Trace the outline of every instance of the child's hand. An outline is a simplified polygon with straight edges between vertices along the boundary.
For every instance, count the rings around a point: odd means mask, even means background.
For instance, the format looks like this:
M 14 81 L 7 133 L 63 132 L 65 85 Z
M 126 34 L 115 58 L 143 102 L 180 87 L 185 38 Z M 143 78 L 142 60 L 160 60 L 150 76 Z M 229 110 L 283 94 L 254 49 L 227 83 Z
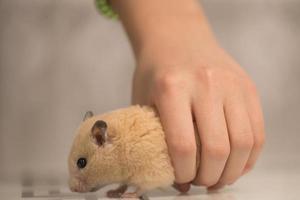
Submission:
M 149 1 L 128 0 L 115 6 L 119 12 L 131 39 L 134 48 L 138 66 L 135 73 L 133 84 L 133 103 L 154 105 L 159 112 L 166 135 L 167 143 L 174 167 L 177 183 L 192 183 L 196 185 L 213 186 L 218 187 L 233 183 L 244 173 L 253 168 L 264 142 L 264 131 L 263 118 L 256 89 L 253 83 L 239 65 L 218 45 L 209 29 L 198 5 L 193 1 L 172 0 L 172 2 L 155 0 Z M 194 133 L 193 120 L 195 122 L 201 143 L 201 149 L 198 149 L 200 156 L 200 167 L 196 170 L 196 146 Z
M 166 133 L 168 146 L 176 172 L 176 180 L 181 183 L 192 181 L 197 185 L 212 186 L 216 184 L 223 185 L 232 183 L 245 172 L 252 168 L 261 149 L 264 139 L 263 119 L 259 101 L 255 87 L 250 79 L 244 72 L 224 51 L 213 44 L 205 47 L 191 41 L 191 44 L 175 44 L 180 46 L 170 48 L 157 44 L 146 50 L 138 58 L 140 62 L 135 74 L 133 85 L 133 103 L 154 105 L 158 110 Z M 193 124 L 193 119 L 196 123 L 201 142 L 200 168 L 196 170 L 196 148 Z M 172 45 L 175 45 L 173 40 Z

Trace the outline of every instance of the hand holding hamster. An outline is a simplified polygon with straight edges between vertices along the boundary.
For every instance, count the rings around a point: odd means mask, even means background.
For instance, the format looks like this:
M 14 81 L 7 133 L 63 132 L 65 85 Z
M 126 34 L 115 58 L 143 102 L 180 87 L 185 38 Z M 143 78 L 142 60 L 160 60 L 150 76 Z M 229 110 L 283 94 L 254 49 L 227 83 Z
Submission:
M 224 49 L 215 37 L 199 1 L 193 0 L 153 0 L 149 1 L 133 0 L 110 0 L 111 5 L 118 14 L 130 40 L 136 60 L 136 65 L 132 85 L 132 104 L 152 105 L 157 109 L 164 129 L 170 155 L 175 172 L 175 180 L 179 188 L 188 187 L 192 184 L 212 188 L 219 188 L 233 183 L 254 167 L 262 149 L 265 138 L 264 121 L 258 93 L 254 83 L 246 72 Z M 201 159 L 199 168 L 195 170 L 196 162 L 196 145 L 194 138 L 193 121 L 195 122 L 201 141 Z
M 168 152 L 163 129 L 161 125 L 160 120 L 153 108 L 146 106 L 131 106 L 131 107 L 120 109 L 106 114 L 94 116 L 91 112 L 87 112 L 83 122 L 80 126 L 72 146 L 68 161 L 70 178 L 69 183 L 71 190 L 77 192 L 85 192 L 94 191 L 109 184 L 120 183 L 120 187 L 107 193 L 108 197 L 138 197 L 149 190 L 166 187 L 172 185 L 175 179 L 174 172 Z M 133 186 L 136 188 L 135 192 L 127 193 L 126 192 L 128 186 Z

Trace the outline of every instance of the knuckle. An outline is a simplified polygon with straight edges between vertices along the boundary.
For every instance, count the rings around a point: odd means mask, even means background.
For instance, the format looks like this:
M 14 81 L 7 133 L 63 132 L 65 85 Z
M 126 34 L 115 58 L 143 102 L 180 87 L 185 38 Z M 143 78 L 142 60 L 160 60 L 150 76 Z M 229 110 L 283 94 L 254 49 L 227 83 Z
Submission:
M 230 153 L 230 149 L 229 145 L 221 144 L 217 145 L 213 145 L 211 144 L 209 145 L 203 145 L 203 151 L 208 154 L 208 156 L 212 157 L 216 159 L 221 160 L 227 159 Z
M 232 137 L 231 141 L 231 145 L 233 149 L 243 150 L 248 151 L 252 148 L 254 144 L 254 140 L 252 134 L 239 134 L 239 136 L 233 137 Z
M 239 71 L 237 71 L 232 69 L 222 70 L 222 75 L 219 76 L 223 77 L 221 78 L 226 80 L 226 84 L 228 84 L 227 86 L 231 87 L 234 89 L 240 89 L 238 90 L 244 89 L 248 91 L 249 93 L 252 88 L 254 92 L 255 90 L 255 86 L 251 80 L 246 73 Z
M 169 71 L 163 73 L 157 76 L 155 81 L 157 89 L 157 91 L 162 91 L 160 92 L 172 94 L 177 92 L 178 89 L 183 87 L 185 86 L 185 82 L 184 81 L 179 74 L 175 71 L 173 71 L 169 70 Z
M 203 66 L 198 69 L 200 70 L 196 70 L 194 74 L 196 81 L 200 82 L 200 86 L 202 86 L 205 90 L 210 91 L 214 85 L 218 82 L 216 77 L 217 77 L 215 70 L 209 67 L 203 67 Z
M 210 67 L 202 66 L 200 67 L 199 68 L 199 69 L 195 71 L 195 77 L 199 80 L 206 80 L 208 83 L 214 76 L 214 72 Z
M 184 141 L 186 142 L 180 141 L 181 142 L 175 141 L 173 142 L 171 142 L 170 145 L 171 148 L 173 153 L 177 155 L 183 156 L 194 155 L 196 152 L 196 144 L 195 146 L 194 142 Z
M 222 69 L 224 68 L 222 68 L 219 74 L 220 74 L 220 75 L 219 79 L 220 78 L 226 79 L 229 83 L 239 83 L 239 85 L 242 80 L 242 77 L 244 77 L 240 74 L 242 73 L 237 72 L 237 71 L 230 68 Z

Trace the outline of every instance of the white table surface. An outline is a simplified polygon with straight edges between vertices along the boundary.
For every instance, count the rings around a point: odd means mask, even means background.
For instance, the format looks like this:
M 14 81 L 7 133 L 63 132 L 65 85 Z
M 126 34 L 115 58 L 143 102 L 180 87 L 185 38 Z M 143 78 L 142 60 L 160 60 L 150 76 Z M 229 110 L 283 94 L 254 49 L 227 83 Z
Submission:
M 191 199 L 210 200 L 296 200 L 300 199 L 300 176 L 299 169 L 291 167 L 285 168 L 282 167 L 281 169 L 275 168 L 254 170 L 254 171 L 246 175 L 233 185 L 216 192 L 208 192 L 203 188 L 192 188 L 188 195 L 180 196 L 171 188 L 166 189 L 166 191 L 154 191 L 145 195 L 145 199 L 167 200 L 168 199 L 186 199 L 193 200 Z M 103 199 L 107 199 L 104 194 L 107 188 L 94 193 L 83 194 L 71 193 L 68 188 L 67 183 L 63 181 L 54 182 L 56 181 L 42 181 L 27 183 L 21 183 L 21 181 L 2 181 L 0 183 L 0 199 L 25 199 L 29 200 L 34 199 L 34 200 L 43 199 L 84 199 L 88 200 Z

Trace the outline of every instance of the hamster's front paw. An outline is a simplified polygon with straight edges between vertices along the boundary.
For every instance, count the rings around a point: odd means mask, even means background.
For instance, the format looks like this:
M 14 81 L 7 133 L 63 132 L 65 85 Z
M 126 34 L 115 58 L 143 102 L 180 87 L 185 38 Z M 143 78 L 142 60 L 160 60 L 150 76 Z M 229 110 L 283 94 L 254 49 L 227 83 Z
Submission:
M 109 192 L 108 190 L 106 194 L 108 198 L 120 198 L 122 194 L 118 192 L 117 192 L 114 190 L 109 190 Z
M 121 198 L 124 193 L 124 191 L 125 193 L 128 187 L 127 185 L 120 185 L 118 188 L 107 191 L 107 197 L 112 198 Z

